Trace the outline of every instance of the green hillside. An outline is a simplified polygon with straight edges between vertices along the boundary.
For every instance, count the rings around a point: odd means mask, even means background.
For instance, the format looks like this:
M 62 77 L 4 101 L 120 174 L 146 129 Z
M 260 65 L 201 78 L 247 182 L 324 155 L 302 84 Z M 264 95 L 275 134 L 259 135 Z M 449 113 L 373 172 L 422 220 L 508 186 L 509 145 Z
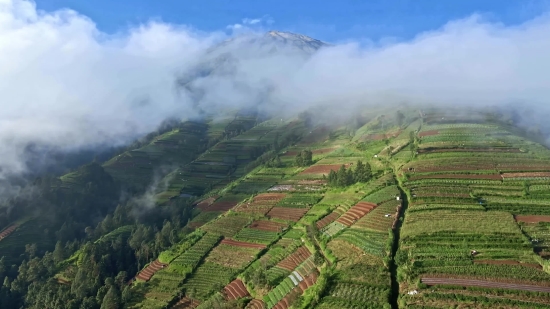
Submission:
M 33 308 L 95 308 L 108 299 L 122 308 L 542 308 L 550 305 L 550 247 L 550 151 L 535 137 L 488 112 L 458 113 L 404 107 L 399 110 L 368 110 L 342 126 L 310 123 L 305 116 L 287 119 L 269 119 L 236 113 L 234 117 L 182 123 L 180 127 L 158 135 L 145 145 L 116 156 L 103 165 L 90 164 L 60 178 L 40 183 L 50 190 L 42 196 L 50 205 L 58 193 L 86 208 L 73 210 L 64 216 L 76 222 L 46 233 L 40 215 L 22 223 L 0 243 L 5 266 L 23 259 L 23 268 L 0 272 L 10 283 L 1 299 Z M 94 225 L 80 217 L 102 204 L 100 220 Z M 54 252 L 43 256 L 24 245 L 32 243 L 41 238 L 38 250 Z M 130 197 L 122 201 L 114 191 L 132 187 Z M 27 294 L 25 299 L 18 298 L 15 293 Z M 81 233 L 68 236 L 73 228 Z M 92 205 L 80 201 L 90 197 Z

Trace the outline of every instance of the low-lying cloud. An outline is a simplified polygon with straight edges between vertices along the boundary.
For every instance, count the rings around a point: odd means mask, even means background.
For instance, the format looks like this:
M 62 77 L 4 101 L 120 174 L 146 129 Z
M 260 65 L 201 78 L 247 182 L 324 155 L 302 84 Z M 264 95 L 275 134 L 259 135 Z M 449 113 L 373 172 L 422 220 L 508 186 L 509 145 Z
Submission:
M 390 100 L 424 102 L 439 104 L 495 105 L 513 102 L 530 102 L 547 111 L 550 86 L 550 16 L 542 15 L 521 25 L 511 26 L 488 22 L 475 15 L 462 20 L 451 21 L 440 29 L 420 34 L 412 40 L 385 44 L 374 43 L 368 46 L 353 43 L 339 44 L 324 48 L 309 57 L 297 50 L 283 48 L 275 51 L 272 46 L 257 47 L 259 40 L 239 39 L 224 44 L 227 49 L 213 56 L 212 47 L 228 37 L 221 32 L 205 33 L 188 26 L 151 22 L 114 35 L 103 34 L 90 19 L 74 11 L 39 12 L 33 3 L 25 0 L 0 0 L 0 176 L 22 173 L 27 169 L 24 159 L 25 147 L 30 143 L 68 149 L 104 144 L 120 144 L 152 130 L 167 117 L 191 117 L 198 108 L 209 110 L 230 106 L 261 105 L 264 109 L 274 111 L 287 110 L 293 112 L 323 104 L 331 104 L 339 109 L 356 104 L 379 104 Z M 246 31 L 247 35 L 260 37 L 264 34 Z M 193 79 L 180 83 L 191 75 L 190 71 L 196 73 Z M 254 21 L 248 20 L 241 24 L 256 25 Z

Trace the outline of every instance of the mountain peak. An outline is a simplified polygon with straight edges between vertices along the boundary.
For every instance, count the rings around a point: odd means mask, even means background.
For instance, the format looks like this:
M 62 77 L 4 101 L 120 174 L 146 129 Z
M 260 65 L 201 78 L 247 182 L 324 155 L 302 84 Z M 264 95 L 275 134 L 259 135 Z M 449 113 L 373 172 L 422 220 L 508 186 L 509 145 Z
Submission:
M 281 42 L 286 43 L 291 43 L 294 45 L 298 46 L 303 49 L 315 51 L 322 47 L 330 46 L 330 44 L 310 37 L 305 35 L 288 32 L 273 30 L 267 32 L 265 36 L 268 38 Z

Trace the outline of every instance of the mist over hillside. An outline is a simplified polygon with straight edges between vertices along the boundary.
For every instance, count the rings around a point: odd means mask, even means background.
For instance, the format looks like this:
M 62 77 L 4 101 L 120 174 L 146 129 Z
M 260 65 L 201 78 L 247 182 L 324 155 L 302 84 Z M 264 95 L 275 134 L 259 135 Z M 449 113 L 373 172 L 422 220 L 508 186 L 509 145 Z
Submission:
M 121 146 L 152 131 L 167 117 L 186 119 L 231 108 L 258 107 L 266 113 L 289 115 L 322 106 L 324 111 L 350 112 L 353 106 L 373 106 L 383 104 L 414 103 L 458 106 L 501 106 L 512 103 L 519 109 L 517 114 L 530 117 L 522 123 L 545 125 L 550 87 L 550 43 L 546 38 L 550 32 L 550 17 L 546 14 L 518 26 L 507 26 L 487 21 L 480 15 L 450 22 L 441 28 L 421 34 L 409 41 L 359 43 L 353 41 L 325 43 L 302 35 L 253 29 L 234 36 L 219 32 L 207 33 L 188 26 L 151 22 L 114 34 L 101 33 L 91 19 L 74 11 L 39 12 L 33 2 L 21 0 L 1 0 L 0 5 L 0 88 L 2 107 L 0 118 L 0 178 L 28 172 L 27 145 L 32 144 L 70 151 L 102 145 Z M 534 105 L 535 113 L 525 114 L 523 104 Z

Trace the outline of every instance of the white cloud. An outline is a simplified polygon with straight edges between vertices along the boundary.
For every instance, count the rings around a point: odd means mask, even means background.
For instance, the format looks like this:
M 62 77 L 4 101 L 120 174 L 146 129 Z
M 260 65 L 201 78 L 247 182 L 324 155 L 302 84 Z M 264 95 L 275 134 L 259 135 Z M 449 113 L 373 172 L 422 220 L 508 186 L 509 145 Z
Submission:
M 203 51 L 224 36 L 218 33 L 201 33 L 191 28 L 160 23 L 149 23 L 113 36 L 100 32 L 92 20 L 73 11 L 39 12 L 31 2 L 20 0 L 0 0 L 0 174 L 21 172 L 27 169 L 22 159 L 25 146 L 30 143 L 66 148 L 128 141 L 128 137 L 150 131 L 168 116 L 184 117 L 193 113 L 184 91 L 174 89 L 175 74 L 196 63 Z M 484 21 L 477 16 L 452 22 L 437 30 L 421 34 L 413 40 L 365 47 L 353 43 L 326 48 L 308 60 L 294 53 L 262 54 L 255 56 L 247 43 L 231 49 L 236 60 L 227 64 L 230 70 L 197 79 L 193 85 L 204 91 L 202 106 L 214 108 L 230 104 L 240 106 L 263 102 L 273 110 L 294 110 L 324 104 L 333 104 L 339 110 L 345 110 L 347 105 L 359 102 L 367 104 L 384 103 L 388 96 L 448 104 L 497 104 L 521 101 L 536 102 L 544 113 L 549 110 L 550 89 L 550 17 L 545 15 L 518 26 L 510 27 Z M 237 26 L 249 25 L 262 26 L 250 18 Z

